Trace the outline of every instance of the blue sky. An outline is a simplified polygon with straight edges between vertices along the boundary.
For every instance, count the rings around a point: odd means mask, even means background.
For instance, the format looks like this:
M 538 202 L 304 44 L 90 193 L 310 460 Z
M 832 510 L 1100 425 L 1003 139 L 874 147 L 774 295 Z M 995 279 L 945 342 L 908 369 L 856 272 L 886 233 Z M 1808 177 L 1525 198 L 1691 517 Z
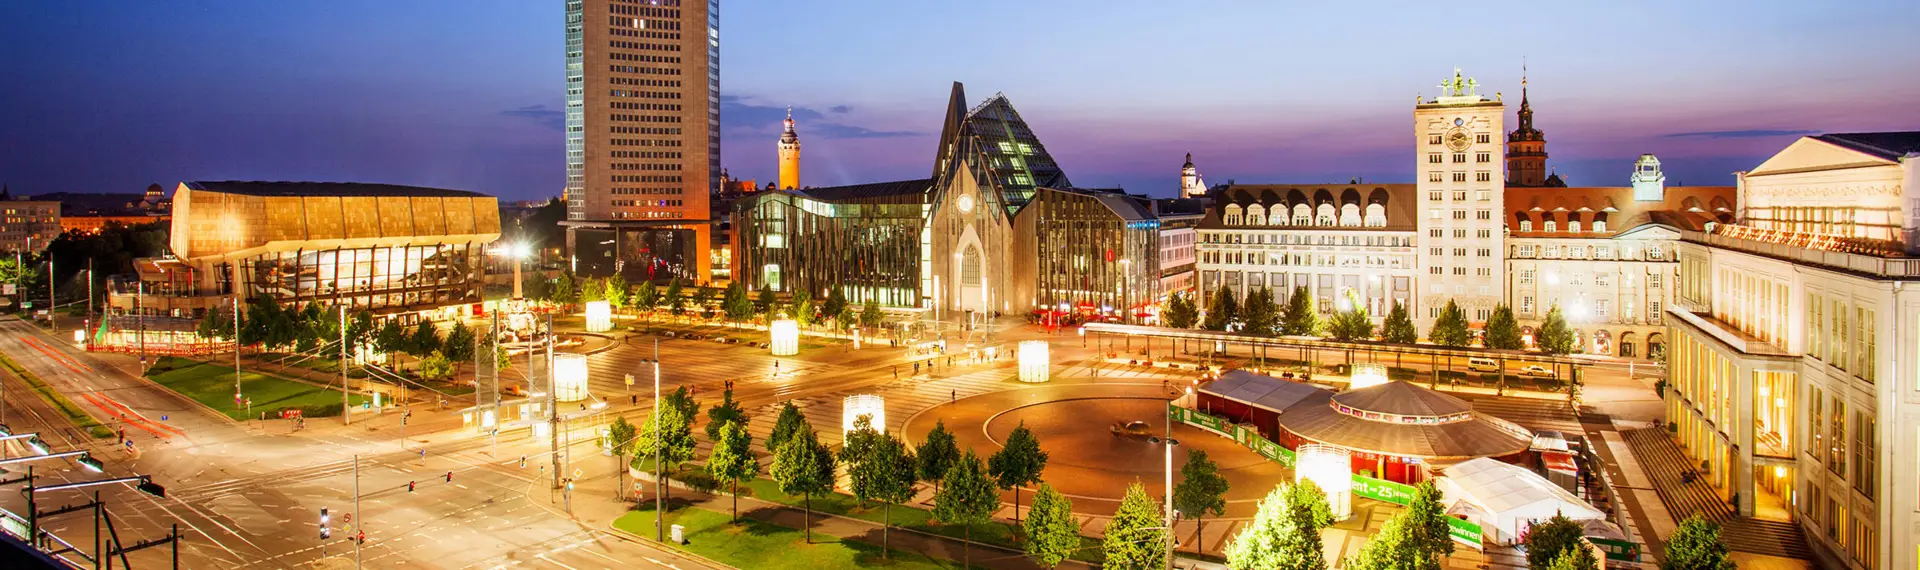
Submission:
M 1191 151 L 1209 181 L 1413 180 L 1411 104 L 1459 66 L 1517 106 L 1522 59 L 1530 68 L 1531 95 L 1556 168 L 1576 185 L 1622 185 L 1634 155 L 1659 153 L 1673 183 L 1724 184 L 1802 133 L 1920 129 L 1920 41 L 1906 27 L 1920 18 L 1920 2 L 1650 1 L 1485 2 L 983 1 L 956 3 L 844 0 L 801 2 L 722 0 L 723 159 L 735 176 L 766 181 L 773 173 L 778 121 L 793 104 L 804 141 L 803 183 L 830 185 L 926 176 L 950 82 L 965 81 L 972 103 L 1004 91 L 1077 184 L 1170 194 L 1183 153 Z M 131 191 L 186 179 L 291 179 L 377 181 L 471 189 L 519 199 L 556 194 L 563 181 L 561 0 L 177 0 L 120 2 L 8 2 L 0 6 L 0 178 L 18 193 Z

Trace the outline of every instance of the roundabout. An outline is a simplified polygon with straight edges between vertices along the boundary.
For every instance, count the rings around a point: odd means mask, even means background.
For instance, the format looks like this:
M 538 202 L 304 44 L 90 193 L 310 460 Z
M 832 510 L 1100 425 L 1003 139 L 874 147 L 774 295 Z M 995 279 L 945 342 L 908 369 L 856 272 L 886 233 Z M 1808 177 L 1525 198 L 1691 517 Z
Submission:
M 971 449 L 984 460 L 1000 449 L 1008 434 L 1024 423 L 1050 457 L 1042 479 L 1073 499 L 1076 513 L 1105 515 L 1113 513 L 1129 485 L 1139 481 L 1155 498 L 1162 496 L 1166 456 L 1158 438 L 1166 433 L 1166 397 L 1163 386 L 1156 384 L 1057 384 L 981 394 L 928 409 L 908 420 L 902 430 L 910 442 L 918 445 L 937 423 L 944 423 L 963 451 Z M 1183 423 L 1172 429 L 1174 478 L 1193 450 L 1203 450 L 1229 481 L 1227 518 L 1251 516 L 1257 501 L 1276 484 L 1291 480 L 1293 473 L 1224 437 Z M 1144 433 L 1116 434 L 1112 426 L 1138 421 L 1148 424 Z M 1011 491 L 1003 493 L 1003 501 L 1012 502 Z

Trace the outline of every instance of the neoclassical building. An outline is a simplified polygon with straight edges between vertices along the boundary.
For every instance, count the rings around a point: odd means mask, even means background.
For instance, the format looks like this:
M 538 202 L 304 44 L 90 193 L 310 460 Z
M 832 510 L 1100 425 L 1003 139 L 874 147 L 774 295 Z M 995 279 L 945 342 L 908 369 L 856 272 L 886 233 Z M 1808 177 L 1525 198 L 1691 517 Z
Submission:
M 1920 132 L 1832 134 L 1804 137 L 1740 177 L 1733 222 L 1680 232 L 1680 284 L 1668 312 L 1672 341 L 1670 388 L 1665 392 L 1668 416 L 1687 453 L 1702 464 L 1707 480 L 1745 516 L 1797 522 L 1827 568 L 1876 569 L 1912 568 L 1918 564 L 1913 538 L 1920 533 L 1920 367 L 1912 349 L 1920 340 L 1920 219 L 1911 206 L 1920 202 Z
M 1734 213 L 1734 186 L 1666 187 L 1656 157 L 1644 154 L 1635 164 L 1628 187 L 1509 187 L 1506 191 L 1506 301 L 1529 336 L 1553 307 L 1559 306 L 1573 328 L 1580 352 L 1639 359 L 1656 358 L 1666 349 L 1664 310 L 1671 305 L 1678 268 L 1676 249 L 1682 230 L 1701 231 L 1710 223 L 1731 221 Z
M 1414 288 L 1418 265 L 1418 229 L 1416 188 L 1409 184 L 1362 184 L 1357 181 L 1348 184 L 1262 185 L 1229 184 L 1213 190 L 1207 215 L 1199 222 L 1198 264 L 1199 284 L 1203 298 L 1225 287 L 1238 301 L 1257 288 L 1271 288 L 1280 302 L 1296 287 L 1305 286 L 1315 295 L 1322 311 L 1332 311 L 1349 290 L 1356 292 L 1375 316 L 1383 316 L 1395 301 L 1407 304 L 1411 312 L 1418 303 Z

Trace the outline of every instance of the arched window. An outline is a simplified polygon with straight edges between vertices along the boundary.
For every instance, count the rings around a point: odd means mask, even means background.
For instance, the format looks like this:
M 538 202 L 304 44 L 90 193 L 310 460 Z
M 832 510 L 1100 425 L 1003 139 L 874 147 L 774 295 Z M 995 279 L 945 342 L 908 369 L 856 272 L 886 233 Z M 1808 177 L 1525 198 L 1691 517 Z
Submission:
M 1334 206 L 1328 203 L 1323 203 L 1317 208 L 1315 225 L 1320 226 L 1332 226 L 1336 224 L 1336 214 Z
M 982 280 L 982 264 L 981 253 L 977 247 L 969 245 L 962 256 L 961 280 L 964 287 L 980 287 Z
M 1593 227 L 1593 232 L 1598 233 L 1603 233 L 1607 231 L 1606 226 L 1606 222 L 1603 220 L 1599 220 L 1594 222 Z
M 1550 233 L 1557 232 L 1557 227 L 1556 221 L 1552 220 L 1548 220 L 1544 222 L 1544 231 Z
M 1248 207 L 1247 211 L 1246 224 L 1250 226 L 1261 226 L 1265 225 L 1265 208 L 1257 203 Z
M 1238 226 L 1242 224 L 1242 210 L 1240 206 L 1236 204 L 1231 204 L 1226 207 L 1223 221 L 1225 225 L 1232 226 Z
M 1292 225 L 1299 226 L 1310 226 L 1312 216 L 1310 206 L 1304 204 L 1296 204 L 1293 208 L 1293 218 Z
M 1342 206 L 1339 222 L 1341 226 L 1357 227 L 1362 223 L 1359 206 L 1357 204 L 1349 203 Z
M 1533 232 L 1532 220 L 1523 220 L 1519 222 L 1520 232 Z
M 1385 227 L 1387 223 L 1384 207 L 1380 204 L 1376 203 L 1367 206 L 1364 225 L 1368 227 Z
M 1577 220 L 1569 221 L 1568 227 L 1568 231 L 1572 233 L 1579 233 L 1581 230 L 1581 222 Z

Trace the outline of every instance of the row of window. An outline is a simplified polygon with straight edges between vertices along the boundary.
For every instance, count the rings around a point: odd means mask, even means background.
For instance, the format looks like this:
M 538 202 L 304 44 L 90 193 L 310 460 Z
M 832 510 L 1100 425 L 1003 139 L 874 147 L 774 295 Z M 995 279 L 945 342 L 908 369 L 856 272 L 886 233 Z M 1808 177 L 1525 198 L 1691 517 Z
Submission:
M 1430 190 L 1427 197 L 1431 201 L 1442 201 L 1448 196 L 1448 192 L 1440 190 Z M 1474 199 L 1481 202 L 1491 201 L 1491 190 L 1475 190 Z M 1468 191 L 1462 190 L 1451 191 L 1452 199 L 1456 201 L 1468 201 Z M 1431 173 L 1431 181 L 1439 182 L 1441 173 L 1435 172 Z M 1455 172 L 1456 181 L 1464 181 L 1465 172 Z M 1484 177 L 1487 173 L 1481 173 Z M 1482 181 L 1487 180 L 1482 177 Z
M 616 138 L 608 140 L 611 146 L 666 147 L 682 147 L 682 141 L 667 139 L 630 139 Z
M 1805 353 L 1843 371 L 1850 371 L 1857 377 L 1869 383 L 1876 381 L 1877 356 L 1876 335 L 1877 318 L 1874 310 L 1864 307 L 1850 307 L 1845 299 L 1828 297 L 1809 292 L 1806 299 L 1807 314 L 1803 329 L 1806 333 Z
M 1284 266 L 1363 267 L 1400 269 L 1411 266 L 1410 261 L 1401 256 L 1348 254 L 1304 253 L 1277 253 L 1202 251 L 1199 255 L 1200 263 L 1215 264 L 1269 265 Z
M 641 127 L 611 126 L 608 131 L 613 134 L 631 134 L 654 135 L 677 135 L 682 134 L 682 129 L 677 127 Z
M 1429 143 L 1434 145 L 1443 144 L 1443 134 L 1435 133 L 1429 133 Z M 1485 144 L 1490 143 L 1491 139 L 1490 134 L 1478 134 L 1476 137 L 1476 143 L 1481 144 Z
M 682 182 L 682 176 L 677 175 L 615 175 L 610 177 L 610 182 L 623 183 L 678 183 Z
M 611 201 L 611 205 L 618 207 L 675 207 L 684 205 L 683 200 L 671 200 L 663 199 L 661 200 L 615 200 Z
M 1290 208 L 1276 204 L 1270 211 L 1261 204 L 1248 205 L 1244 209 L 1238 204 L 1230 204 L 1224 208 L 1223 224 L 1230 226 L 1262 226 L 1266 225 L 1376 227 L 1384 227 L 1387 223 L 1384 206 L 1376 203 L 1367 205 L 1364 210 L 1357 204 L 1345 204 L 1337 209 L 1330 203 L 1322 203 L 1316 208 L 1303 204 L 1296 204 L 1291 207 L 1291 218 L 1286 217 Z
M 1429 237 L 1436 238 L 1444 238 L 1447 234 L 1446 230 L 1439 228 L 1431 228 L 1429 231 Z M 1492 234 L 1492 230 L 1483 228 L 1475 230 L 1476 237 L 1480 239 L 1489 239 Z M 1465 239 L 1467 236 L 1467 230 L 1462 228 L 1452 230 L 1452 237 L 1456 239 Z
M 656 99 L 682 99 L 682 94 L 675 92 L 636 91 L 632 90 L 614 89 L 609 91 L 609 95 L 613 97 Z
M 1479 163 L 1492 163 L 1491 153 L 1483 151 L 1475 153 L 1474 162 Z M 1467 153 L 1461 152 L 1456 152 L 1451 154 L 1451 163 L 1462 164 L 1467 163 Z M 1428 155 L 1428 163 L 1433 164 L 1443 164 L 1443 153 L 1439 152 L 1430 152 Z
M 1536 257 L 1536 250 L 1540 259 L 1561 259 L 1563 250 L 1567 259 L 1588 259 L 1591 251 L 1591 258 L 1598 260 L 1641 260 L 1637 256 L 1639 249 L 1633 246 L 1620 246 L 1617 258 L 1614 246 L 1608 245 L 1573 245 L 1567 246 L 1551 245 L 1517 244 L 1513 246 L 1512 254 L 1515 258 L 1530 259 Z M 1647 247 L 1645 261 L 1664 261 L 1664 248 L 1657 243 Z
M 1429 248 L 1429 255 L 1439 257 L 1447 255 L 1447 249 L 1440 247 Z M 1476 255 L 1479 257 L 1490 257 L 1492 249 L 1488 248 L 1479 248 Z M 1463 257 L 1467 255 L 1467 248 L 1453 248 L 1452 255 Z
M 1449 217 L 1454 220 L 1464 220 L 1468 219 L 1469 210 L 1459 209 L 1450 210 L 1436 208 L 1429 210 L 1429 219 L 1434 220 L 1441 220 Z M 1472 212 L 1474 219 L 1479 220 L 1492 220 L 1492 210 L 1481 209 Z
M 1536 269 L 1521 269 L 1518 274 L 1517 279 L 1519 286 L 1532 285 L 1535 281 Z M 1609 287 L 1614 273 L 1608 272 L 1594 272 L 1593 277 L 1593 284 L 1602 287 Z M 1586 272 L 1569 272 L 1565 274 L 1566 284 L 1578 286 L 1586 283 Z M 1647 273 L 1646 283 L 1649 289 L 1660 289 L 1663 284 L 1663 276 L 1660 272 Z M 1633 273 L 1624 273 L 1622 277 L 1622 286 L 1626 288 L 1633 288 L 1635 281 Z M 1548 272 L 1545 282 L 1550 286 L 1559 284 L 1560 274 L 1553 272 Z
M 1409 247 L 1414 245 L 1411 237 L 1395 235 L 1342 235 L 1274 233 L 1214 232 L 1205 232 L 1199 235 L 1202 243 L 1217 244 L 1309 245 L 1334 246 Z
M 1437 276 L 1451 274 L 1455 276 L 1466 276 L 1468 273 L 1468 268 L 1463 266 L 1448 267 L 1436 265 L 1429 265 L 1429 274 Z M 1473 272 L 1476 277 L 1490 277 L 1492 274 L 1492 268 L 1486 267 L 1477 267 Z

